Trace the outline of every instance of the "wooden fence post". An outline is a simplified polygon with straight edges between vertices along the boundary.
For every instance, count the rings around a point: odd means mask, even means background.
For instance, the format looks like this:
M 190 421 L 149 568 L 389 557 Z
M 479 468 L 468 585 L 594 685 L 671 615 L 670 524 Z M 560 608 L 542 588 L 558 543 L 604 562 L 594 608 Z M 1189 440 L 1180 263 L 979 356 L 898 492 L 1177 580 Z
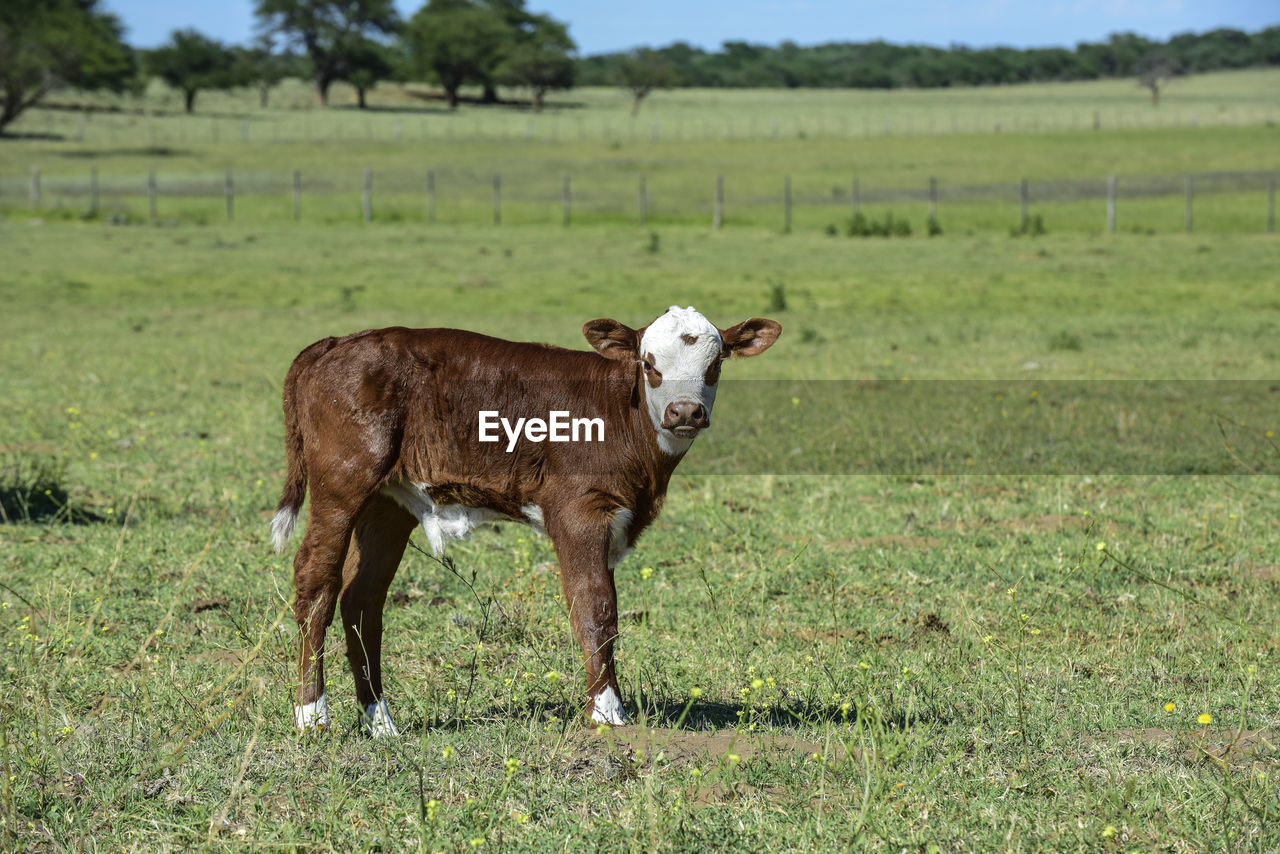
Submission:
M 647 187 L 646 176 L 641 174 L 638 179 L 639 224 L 644 227 L 647 223 Z
M 293 171 L 293 219 L 297 222 L 300 218 L 301 182 L 301 171 L 296 169 Z
M 851 196 L 852 216 L 856 218 L 860 211 L 860 179 L 856 176 L 852 179 Z
M 501 179 L 500 174 L 495 173 L 492 180 L 493 194 L 493 225 L 501 225 Z
M 96 166 L 91 167 L 90 182 L 90 204 L 89 213 L 91 217 L 97 215 L 99 204 L 99 191 L 98 170 Z
M 1274 233 L 1275 227 L 1275 213 L 1276 177 L 1274 173 L 1269 177 L 1268 190 L 1267 233 Z
M 228 221 L 233 221 L 234 215 L 234 193 L 233 176 L 232 171 L 228 170 L 225 175 L 224 189 L 226 213 L 226 217 Z
M 715 192 L 713 210 L 713 229 L 718 230 L 722 229 L 723 219 L 723 175 L 717 175 L 715 188 Z
M 30 202 L 33 207 L 38 207 L 40 203 L 41 190 L 40 175 L 40 170 L 38 166 L 32 166 L 30 174 L 29 194 Z
M 434 223 L 436 216 L 436 198 L 435 177 L 434 170 L 428 170 L 427 175 L 427 215 L 429 223 Z
M 937 178 L 932 176 L 929 179 L 929 219 L 936 222 L 937 216 Z
M 1021 232 L 1026 233 L 1029 226 L 1029 186 L 1028 179 L 1024 177 L 1021 181 L 1020 188 L 1020 228 Z
M 1184 222 L 1184 232 L 1191 233 L 1193 229 L 1193 182 L 1191 174 L 1185 177 L 1185 199 Z
M 150 169 L 148 176 L 148 189 L 149 215 L 151 220 L 155 220 L 157 216 L 157 186 L 155 169 Z
M 1116 179 L 1115 175 L 1109 175 L 1107 179 L 1107 228 L 1109 233 L 1114 233 L 1116 225 L 1115 197 L 1116 191 Z
M 571 210 L 571 190 L 570 175 L 566 174 L 563 179 L 562 198 L 562 226 L 567 227 L 570 225 Z
M 363 193 L 363 219 L 365 223 L 371 222 L 372 214 L 372 170 L 367 168 L 364 172 Z
M 784 233 L 790 234 L 792 225 L 792 203 L 791 178 L 788 174 L 784 180 Z

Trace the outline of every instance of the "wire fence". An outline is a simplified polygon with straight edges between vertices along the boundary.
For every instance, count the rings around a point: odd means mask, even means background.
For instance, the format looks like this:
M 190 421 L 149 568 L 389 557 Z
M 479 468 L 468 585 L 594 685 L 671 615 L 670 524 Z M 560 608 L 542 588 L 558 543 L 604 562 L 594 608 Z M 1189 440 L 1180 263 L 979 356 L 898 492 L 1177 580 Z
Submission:
M 861 138 L 928 135 L 1123 131 L 1166 128 L 1274 126 L 1280 121 L 1280 106 L 1251 104 L 1209 107 L 1166 107 L 1159 110 L 1136 110 L 1126 106 L 1089 107 L 1017 105 L 983 107 L 970 105 L 949 109 L 923 105 L 836 108 L 829 105 L 815 108 L 783 107 L 773 114 L 755 108 L 743 116 L 725 107 L 701 108 L 682 104 L 629 116 L 626 111 L 564 108 L 537 114 L 526 110 L 476 108 L 454 112 L 442 109 L 315 110 L 311 109 L 275 110 L 256 115 L 240 111 L 190 115 L 163 109 L 87 109 L 53 108 L 28 110 L 11 128 L 15 134 L 52 140 L 109 145 L 241 144 L 353 142 L 408 143 L 421 141 L 542 142 L 668 142 L 827 138 Z
M 37 214 L 59 212 L 86 217 L 113 216 L 128 220 L 211 221 L 244 217 L 261 222 L 297 220 L 477 224 L 581 223 L 596 221 L 645 225 L 704 222 L 717 229 L 734 225 L 847 228 L 857 221 L 885 216 L 928 223 L 1008 224 L 1015 229 L 1041 228 L 1048 217 L 1062 230 L 1157 230 L 1274 231 L 1277 174 L 1270 171 L 1224 171 L 1169 175 L 1110 175 L 1078 180 L 1039 181 L 1024 179 L 984 184 L 949 184 L 931 176 L 912 186 L 884 186 L 859 175 L 811 177 L 793 183 L 791 175 L 707 174 L 695 182 L 674 174 L 504 174 L 464 168 L 358 170 L 322 173 L 301 170 L 183 174 L 152 169 L 138 174 L 100 176 L 94 166 L 79 174 L 44 175 L 37 166 L 24 176 L 0 175 L 0 207 Z

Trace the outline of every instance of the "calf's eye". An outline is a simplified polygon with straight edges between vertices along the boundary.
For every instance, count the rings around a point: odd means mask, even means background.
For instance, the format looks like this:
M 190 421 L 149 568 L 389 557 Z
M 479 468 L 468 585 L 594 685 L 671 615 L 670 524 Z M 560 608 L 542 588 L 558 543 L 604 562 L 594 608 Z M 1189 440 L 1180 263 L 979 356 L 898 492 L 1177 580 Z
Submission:
M 721 360 L 715 360 L 707 369 L 705 379 L 705 384 L 709 386 L 715 385 L 720 377 L 721 367 L 722 363 Z

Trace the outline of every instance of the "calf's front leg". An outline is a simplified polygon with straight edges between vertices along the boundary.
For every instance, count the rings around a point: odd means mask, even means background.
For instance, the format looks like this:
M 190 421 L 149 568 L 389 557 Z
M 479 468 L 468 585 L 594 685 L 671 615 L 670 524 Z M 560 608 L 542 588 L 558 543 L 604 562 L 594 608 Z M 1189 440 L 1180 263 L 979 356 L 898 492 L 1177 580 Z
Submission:
M 623 707 L 615 667 L 613 649 L 618 632 L 618 612 L 613 572 L 608 562 L 609 542 L 608 518 L 600 514 L 581 511 L 559 513 L 547 526 L 559 559 L 562 589 L 574 634 L 582 649 L 587 677 L 588 713 L 594 722 L 612 725 L 624 725 L 630 722 Z

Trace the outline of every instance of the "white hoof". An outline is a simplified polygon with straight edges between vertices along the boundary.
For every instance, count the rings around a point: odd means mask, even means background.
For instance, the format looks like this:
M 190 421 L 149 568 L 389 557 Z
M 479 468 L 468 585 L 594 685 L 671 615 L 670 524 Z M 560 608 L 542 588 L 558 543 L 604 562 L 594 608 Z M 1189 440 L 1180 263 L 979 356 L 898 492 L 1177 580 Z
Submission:
M 306 704 L 302 706 L 294 706 L 295 718 L 295 725 L 300 732 L 306 732 L 314 730 L 327 730 L 330 726 L 330 716 L 327 701 L 326 694 L 322 694 L 315 702 Z
M 591 718 L 597 723 L 619 726 L 627 725 L 632 722 L 624 710 L 620 699 L 612 687 L 606 687 L 604 691 L 595 696 Z
M 361 724 L 365 732 L 373 738 L 399 736 L 400 734 L 391 717 L 386 701 L 383 699 L 367 706 L 361 715 Z

